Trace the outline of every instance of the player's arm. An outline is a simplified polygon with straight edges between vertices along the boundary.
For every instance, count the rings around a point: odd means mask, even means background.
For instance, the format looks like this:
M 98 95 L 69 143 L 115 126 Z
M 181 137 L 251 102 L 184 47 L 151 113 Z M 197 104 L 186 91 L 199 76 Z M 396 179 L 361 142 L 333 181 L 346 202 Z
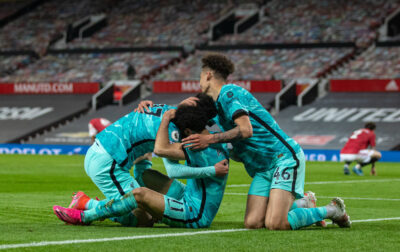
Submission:
M 159 129 L 157 133 L 155 144 L 154 151 L 155 154 L 161 157 L 163 157 L 176 160 L 184 160 L 185 156 L 180 143 L 170 143 L 169 138 L 169 134 L 168 127 L 170 120 L 174 117 L 176 110 L 172 109 L 164 113 Z
M 203 178 L 215 176 L 225 176 L 229 172 L 228 160 L 225 159 L 217 163 L 213 166 L 203 167 L 192 167 L 180 164 L 176 160 L 172 160 L 163 158 L 164 165 L 166 169 L 167 173 L 170 178 L 184 179 L 197 178 Z
M 218 143 L 223 143 L 230 142 L 233 140 L 237 140 L 249 138 L 252 136 L 253 132 L 252 126 L 249 118 L 247 114 L 243 114 L 234 120 L 236 127 L 230 130 L 225 132 L 207 135 L 195 134 L 183 139 L 182 144 L 191 144 L 187 146 L 193 149 L 202 149 L 207 148 L 209 144 Z

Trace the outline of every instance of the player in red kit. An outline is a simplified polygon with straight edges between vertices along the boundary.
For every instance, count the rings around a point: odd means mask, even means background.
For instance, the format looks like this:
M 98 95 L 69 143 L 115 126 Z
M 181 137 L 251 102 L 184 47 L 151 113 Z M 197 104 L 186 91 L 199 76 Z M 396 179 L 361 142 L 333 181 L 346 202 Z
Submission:
M 89 136 L 91 137 L 92 145 L 94 141 L 96 136 L 96 135 L 106 128 L 106 127 L 110 125 L 111 123 L 110 121 L 104 118 L 94 118 L 92 119 L 91 119 L 88 125 L 89 131 Z
M 375 150 L 375 135 L 374 131 L 376 127 L 375 123 L 370 122 L 365 125 L 364 128 L 354 131 L 342 149 L 340 153 L 340 160 L 345 162 L 344 169 L 344 175 L 350 175 L 349 166 L 354 160 L 358 163 L 353 167 L 353 172 L 360 176 L 364 175 L 361 168 L 366 165 L 371 164 L 371 175 L 376 175 L 375 164 L 381 157 L 381 153 Z

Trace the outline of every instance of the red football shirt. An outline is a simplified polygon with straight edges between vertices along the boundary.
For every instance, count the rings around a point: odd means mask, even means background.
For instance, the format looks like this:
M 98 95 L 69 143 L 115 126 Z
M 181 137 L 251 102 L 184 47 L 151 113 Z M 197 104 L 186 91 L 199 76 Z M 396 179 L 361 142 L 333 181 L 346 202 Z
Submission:
M 89 132 L 89 133 L 91 136 L 96 134 L 100 132 L 105 129 L 105 128 L 111 124 L 111 122 L 104 118 L 93 118 L 95 119 L 91 119 L 89 123 L 94 128 L 96 132 Z M 90 131 L 91 131 L 90 127 L 89 130 Z
M 340 153 L 347 154 L 355 154 L 359 153 L 359 151 L 363 149 L 367 149 L 369 145 L 370 146 L 375 147 L 375 134 L 373 131 L 363 128 L 365 129 L 361 129 L 354 131 L 342 149 Z

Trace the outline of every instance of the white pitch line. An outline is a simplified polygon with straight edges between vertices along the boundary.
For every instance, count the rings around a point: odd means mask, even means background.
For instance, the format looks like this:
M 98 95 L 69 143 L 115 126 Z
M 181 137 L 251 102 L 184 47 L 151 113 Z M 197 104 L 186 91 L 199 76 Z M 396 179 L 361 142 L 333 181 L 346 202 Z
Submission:
M 400 217 L 392 217 L 388 218 L 383 218 L 373 219 L 357 220 L 351 220 L 352 223 L 356 223 L 373 222 L 385 221 L 394 220 L 400 220 Z M 331 222 L 327 222 L 327 224 L 332 224 Z
M 400 201 L 400 199 L 388 198 L 371 198 L 355 197 L 339 197 L 343 199 L 356 200 L 365 200 L 382 201 Z M 334 198 L 334 196 L 317 196 L 317 198 Z
M 116 237 L 95 239 L 75 240 L 53 241 L 47 241 L 37 242 L 18 244 L 12 244 L 0 245 L 0 250 L 7 249 L 18 248 L 35 247 L 39 247 L 53 245 L 79 244 L 84 243 L 91 243 L 112 241 L 131 240 L 140 239 L 161 238 L 170 237 L 191 236 L 204 234 L 221 233 L 237 232 L 246 231 L 250 231 L 247 229 L 224 229 L 222 230 L 217 230 L 201 231 L 193 232 L 171 233 L 167 234 L 147 235 L 132 236 L 120 237 Z M 400 220 L 400 217 L 391 217 L 389 218 L 368 219 L 362 220 L 352 220 L 352 223 L 373 222 L 393 220 Z
M 115 237 L 107 238 L 93 239 L 75 240 L 53 241 L 46 241 L 29 243 L 19 244 L 14 244 L 0 245 L 0 250 L 7 249 L 17 248 L 36 247 L 55 245 L 78 244 L 84 243 L 88 243 L 105 242 L 111 241 L 132 240 L 140 239 L 159 238 L 172 237 L 189 236 L 205 234 L 220 233 L 238 232 L 242 231 L 246 231 L 249 229 L 225 229 L 223 230 L 215 230 L 201 231 L 193 232 L 171 233 L 166 234 L 146 235 L 131 236 L 121 237 Z
M 371 198 L 353 197 L 339 197 L 343 199 L 354 200 L 365 200 L 382 201 L 400 201 L 400 199 L 386 198 Z M 245 193 L 225 193 L 225 195 L 233 195 L 242 196 L 246 196 L 249 194 Z M 327 198 L 331 199 L 338 196 L 319 196 L 318 194 L 317 198 Z
M 352 220 L 352 223 L 365 222 L 374 222 L 381 221 L 396 220 L 400 220 L 400 217 L 393 217 L 389 218 L 383 218 L 373 219 L 357 220 Z
M 393 182 L 400 181 L 400 179 L 384 179 L 370 180 L 366 179 L 368 180 L 355 180 L 337 181 L 319 181 L 309 182 L 305 182 L 306 185 L 319 184 L 332 184 L 351 183 L 370 183 L 370 182 L 374 183 L 389 182 Z M 251 185 L 249 184 L 234 184 L 230 185 L 228 185 L 226 186 L 232 188 L 235 187 L 248 187 Z

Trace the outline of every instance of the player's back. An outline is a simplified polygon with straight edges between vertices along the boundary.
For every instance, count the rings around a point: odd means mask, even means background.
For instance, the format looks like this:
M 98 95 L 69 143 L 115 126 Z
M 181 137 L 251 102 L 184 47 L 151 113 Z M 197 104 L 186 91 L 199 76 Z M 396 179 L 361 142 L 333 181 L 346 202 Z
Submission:
M 149 152 L 152 152 L 154 148 L 154 143 L 159 125 L 161 124 L 162 116 L 166 111 L 172 108 L 171 106 L 156 104 L 150 108 L 150 112 L 140 113 L 136 112 L 132 112 L 119 119 L 96 136 L 106 150 L 114 159 L 118 164 L 125 168 L 130 169 L 135 159 Z
M 243 88 L 232 84 L 224 85 L 217 100 L 218 118 L 219 123 L 222 128 L 227 131 L 236 127 L 234 120 L 241 115 L 248 115 L 253 129 L 253 136 L 246 139 L 232 141 L 233 149 L 235 153 L 244 163 L 249 174 L 253 176 L 256 171 L 264 169 L 274 168 L 273 166 L 279 158 L 292 157 L 302 149 L 296 142 L 280 129 L 279 125 L 269 113 L 257 100 L 252 94 Z
M 375 145 L 375 135 L 373 131 L 369 129 L 363 128 L 364 129 L 359 129 L 353 132 L 349 138 L 345 145 L 342 149 L 340 153 L 351 154 L 355 154 L 359 153 L 360 150 L 367 149 L 370 144 L 373 148 Z
M 209 221 L 208 225 L 210 225 L 218 210 L 222 200 L 228 176 L 227 175 L 223 177 L 211 177 L 199 179 L 188 179 L 185 191 L 185 194 L 189 196 L 188 199 L 193 201 L 191 203 L 200 205 L 200 212 L 201 216 L 206 217 Z M 194 167 L 199 167 L 212 166 L 225 159 L 229 160 L 229 155 L 227 149 L 226 144 L 214 144 L 209 147 L 200 151 L 194 151 L 187 149 L 185 151 L 186 161 L 187 165 Z

